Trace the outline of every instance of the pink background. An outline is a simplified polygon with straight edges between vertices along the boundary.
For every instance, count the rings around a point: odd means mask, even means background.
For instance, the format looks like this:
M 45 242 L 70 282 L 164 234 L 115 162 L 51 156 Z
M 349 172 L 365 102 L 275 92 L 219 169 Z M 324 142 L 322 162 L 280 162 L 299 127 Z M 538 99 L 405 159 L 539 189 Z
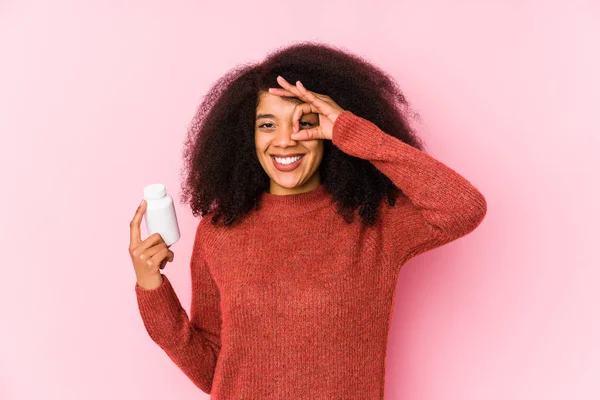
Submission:
M 189 257 L 197 220 L 179 202 L 180 159 L 186 128 L 203 94 L 218 77 L 239 63 L 259 60 L 271 49 L 302 40 L 319 40 L 350 49 L 389 71 L 396 78 L 422 119 L 416 125 L 431 154 L 464 175 L 486 195 L 489 211 L 482 225 L 468 236 L 411 260 L 400 272 L 387 358 L 386 399 L 434 400 L 443 399 L 600 399 L 599 263 L 593 247 L 598 238 L 599 207 L 598 173 L 600 82 L 600 4 L 596 1 L 444 1 L 440 0 L 275 2 L 109 1 L 4 1 L 0 3 L 0 111 L 2 194 L 0 241 L 2 245 L 0 399 L 207 399 L 148 337 L 138 312 L 134 289 L 135 277 L 127 249 L 130 222 L 146 184 L 163 181 L 176 200 L 182 238 L 173 248 L 176 260 L 166 267 L 184 307 L 189 311 Z

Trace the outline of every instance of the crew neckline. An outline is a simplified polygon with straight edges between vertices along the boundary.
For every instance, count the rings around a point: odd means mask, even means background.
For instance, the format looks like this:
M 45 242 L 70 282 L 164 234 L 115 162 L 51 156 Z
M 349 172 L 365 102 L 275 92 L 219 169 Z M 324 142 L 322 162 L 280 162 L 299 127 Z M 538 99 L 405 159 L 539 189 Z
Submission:
M 318 209 L 330 204 L 331 197 L 322 182 L 317 188 L 312 191 L 288 195 L 278 195 L 266 192 L 263 192 L 260 201 L 260 208 L 267 214 L 275 214 L 279 215 L 284 214 L 300 214 Z

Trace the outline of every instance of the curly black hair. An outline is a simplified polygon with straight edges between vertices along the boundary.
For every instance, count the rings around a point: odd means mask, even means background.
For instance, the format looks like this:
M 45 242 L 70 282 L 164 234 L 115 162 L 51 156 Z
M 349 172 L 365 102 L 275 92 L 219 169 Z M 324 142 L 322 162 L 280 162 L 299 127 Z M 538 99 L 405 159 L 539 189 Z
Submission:
M 411 112 L 407 100 L 392 77 L 363 58 L 341 48 L 314 42 L 301 42 L 272 51 L 262 62 L 238 65 L 223 76 L 210 88 L 192 120 L 183 150 L 184 164 L 181 203 L 189 203 L 194 217 L 213 213 L 212 223 L 216 224 L 222 216 L 224 225 L 231 225 L 252 210 L 258 208 L 261 194 L 269 189 L 270 179 L 258 160 L 255 149 L 255 117 L 260 93 L 267 92 L 269 87 L 279 87 L 276 79 L 279 74 L 289 82 L 301 81 L 309 90 L 327 95 L 344 109 L 372 122 L 383 131 L 420 150 L 424 149 L 423 141 L 413 131 L 407 119 L 407 115 L 418 118 L 418 114 Z M 353 223 L 355 209 L 365 225 L 372 226 L 375 222 L 383 196 L 392 207 L 402 191 L 368 161 L 344 153 L 329 140 L 324 140 L 324 151 L 318 172 L 326 191 L 332 195 L 338 211 L 347 223 Z

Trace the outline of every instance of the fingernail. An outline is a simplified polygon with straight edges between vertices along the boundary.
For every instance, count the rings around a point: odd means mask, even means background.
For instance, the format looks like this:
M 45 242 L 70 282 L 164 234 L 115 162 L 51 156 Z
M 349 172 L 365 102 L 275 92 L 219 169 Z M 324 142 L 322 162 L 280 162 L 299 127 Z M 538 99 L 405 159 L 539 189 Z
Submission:
M 144 201 L 144 200 L 143 198 L 140 204 L 140 206 L 143 205 Z

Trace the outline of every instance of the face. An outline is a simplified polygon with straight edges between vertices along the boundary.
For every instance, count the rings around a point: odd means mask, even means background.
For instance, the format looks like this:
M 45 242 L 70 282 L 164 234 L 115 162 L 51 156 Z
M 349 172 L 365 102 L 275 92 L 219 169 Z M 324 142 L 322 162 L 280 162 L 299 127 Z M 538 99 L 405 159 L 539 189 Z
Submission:
M 263 168 L 270 178 L 270 193 L 280 195 L 294 194 L 311 191 L 317 188 L 320 183 L 318 168 L 322 159 L 324 146 L 323 139 L 305 140 L 292 140 L 293 126 L 292 115 L 296 104 L 304 102 L 301 99 L 274 95 L 264 91 L 260 96 L 256 113 L 255 130 L 255 144 L 257 157 Z M 300 130 L 319 126 L 319 117 L 317 113 L 303 114 L 299 121 Z M 301 157 L 297 162 L 297 155 Z

